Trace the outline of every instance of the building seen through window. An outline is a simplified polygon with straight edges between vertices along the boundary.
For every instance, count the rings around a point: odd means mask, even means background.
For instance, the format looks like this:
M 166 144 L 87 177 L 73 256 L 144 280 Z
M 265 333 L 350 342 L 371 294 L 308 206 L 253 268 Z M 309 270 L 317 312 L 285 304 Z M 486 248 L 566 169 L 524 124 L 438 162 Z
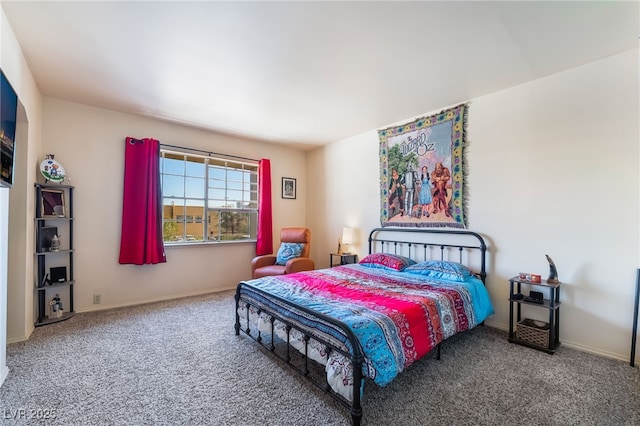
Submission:
M 258 210 L 257 163 L 243 162 L 211 157 L 180 153 L 175 151 L 161 150 L 160 169 L 161 174 L 163 209 L 163 236 L 165 243 L 200 242 L 217 242 L 251 240 L 256 239 Z

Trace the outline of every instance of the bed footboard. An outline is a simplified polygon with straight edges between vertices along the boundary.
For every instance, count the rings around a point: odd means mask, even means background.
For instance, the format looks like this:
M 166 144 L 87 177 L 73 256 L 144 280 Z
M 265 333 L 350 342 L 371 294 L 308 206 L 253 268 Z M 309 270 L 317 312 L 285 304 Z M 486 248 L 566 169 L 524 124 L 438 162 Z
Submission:
M 360 425 L 363 413 L 361 408 L 363 354 L 359 341 L 347 325 L 337 320 L 263 291 L 245 282 L 240 282 L 237 287 L 235 297 L 235 334 L 239 335 L 241 331 L 254 340 L 264 349 L 278 359 L 286 364 L 350 411 L 353 425 Z M 309 346 L 312 339 L 325 347 L 327 352 L 327 359 L 332 350 L 351 360 L 353 368 L 353 381 L 351 401 L 341 395 L 332 389 L 325 374 L 318 377 L 310 373 L 312 364 L 319 365 L 309 357 Z M 329 324 L 345 336 L 351 349 L 347 351 L 335 344 L 316 335 L 312 335 L 293 321 L 278 313 L 276 309 L 256 301 L 255 296 L 267 299 L 275 299 L 278 303 L 303 312 L 313 318 Z M 259 314 L 266 314 L 270 319 L 269 324 L 270 332 L 264 334 L 257 326 L 253 330 L 250 318 L 250 312 L 252 308 Z M 291 335 L 296 332 L 303 336 L 304 350 L 292 350 Z M 285 325 L 286 333 L 286 341 L 282 341 L 277 335 L 275 329 L 275 320 Z M 241 318 L 239 312 L 243 307 L 247 317 Z

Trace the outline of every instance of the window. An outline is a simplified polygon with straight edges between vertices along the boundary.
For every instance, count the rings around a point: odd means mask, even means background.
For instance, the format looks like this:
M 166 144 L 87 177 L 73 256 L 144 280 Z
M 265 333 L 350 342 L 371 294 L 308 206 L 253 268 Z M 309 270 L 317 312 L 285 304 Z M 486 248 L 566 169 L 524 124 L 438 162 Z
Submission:
M 160 167 L 163 207 L 163 237 L 165 243 L 188 242 L 218 242 L 256 239 L 258 210 L 257 164 L 182 153 L 161 149 Z

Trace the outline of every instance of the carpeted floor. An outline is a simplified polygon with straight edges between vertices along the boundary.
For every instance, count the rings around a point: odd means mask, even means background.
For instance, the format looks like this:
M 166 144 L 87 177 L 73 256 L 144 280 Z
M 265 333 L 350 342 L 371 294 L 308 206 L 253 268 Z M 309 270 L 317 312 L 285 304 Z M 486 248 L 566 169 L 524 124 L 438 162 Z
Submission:
M 103 425 L 347 425 L 351 422 L 347 411 L 266 354 L 248 337 L 234 335 L 233 292 L 214 294 L 146 305 L 77 315 L 68 321 L 38 328 L 28 341 L 8 346 L 9 375 L 0 390 L 0 420 L 1 424 Z M 384 389 L 367 382 L 363 401 L 365 425 L 640 425 L 640 373 L 626 363 L 596 356 L 563 347 L 553 356 L 507 342 L 505 333 L 488 327 L 480 327 L 445 341 L 440 362 L 432 354 L 415 364 Z

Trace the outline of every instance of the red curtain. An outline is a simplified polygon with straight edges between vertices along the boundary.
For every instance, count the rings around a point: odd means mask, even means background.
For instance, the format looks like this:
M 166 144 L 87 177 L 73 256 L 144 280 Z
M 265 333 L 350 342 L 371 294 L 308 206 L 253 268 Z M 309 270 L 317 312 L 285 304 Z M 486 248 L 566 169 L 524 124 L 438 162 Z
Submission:
M 256 255 L 273 254 L 272 220 L 272 202 L 271 179 L 271 173 L 270 160 L 266 159 L 260 159 L 258 167 L 258 186 L 259 196 L 257 236 L 256 251 Z
M 139 140 L 127 136 L 125 144 L 125 161 L 123 199 L 122 226 L 119 263 L 124 264 L 134 264 L 138 265 L 164 263 L 166 259 L 164 249 L 162 229 L 162 202 L 160 181 L 159 164 L 160 146 L 157 140 L 147 138 Z

